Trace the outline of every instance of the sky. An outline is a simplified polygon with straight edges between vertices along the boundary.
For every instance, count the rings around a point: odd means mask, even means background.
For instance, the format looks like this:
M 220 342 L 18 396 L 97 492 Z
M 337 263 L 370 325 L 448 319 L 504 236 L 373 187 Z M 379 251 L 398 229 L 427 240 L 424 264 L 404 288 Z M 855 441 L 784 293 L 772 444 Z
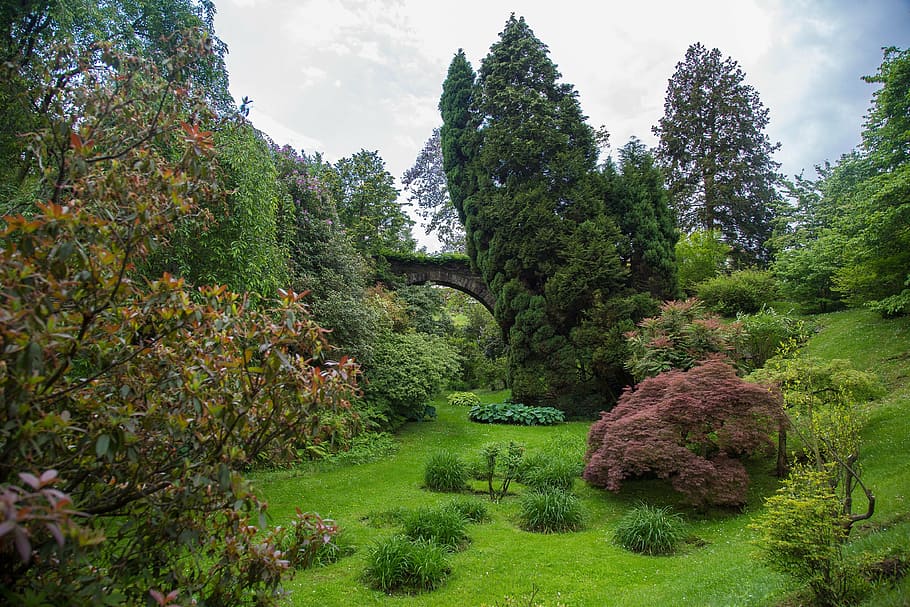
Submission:
M 441 119 L 437 108 L 442 84 L 453 55 L 462 47 L 476 71 L 512 13 L 523 17 L 539 39 L 547 45 L 564 81 L 574 85 L 591 127 L 606 126 L 614 152 L 634 136 L 650 146 L 657 144 L 651 129 L 662 116 L 667 83 L 690 45 L 699 42 L 736 60 L 770 112 L 769 138 L 782 144 L 775 157 L 784 174 L 814 176 L 814 165 L 835 160 L 856 147 L 875 86 L 860 78 L 875 73 L 882 60 L 882 47 L 910 47 L 910 0 L 610 0 L 606 1 L 394 0 L 217 0 L 216 33 L 230 49 L 226 61 L 234 98 L 251 97 L 251 122 L 275 141 L 309 153 L 320 152 L 331 162 L 363 150 L 378 151 L 398 184 Z M 418 224 L 413 230 L 420 243 L 433 251 L 435 243 Z

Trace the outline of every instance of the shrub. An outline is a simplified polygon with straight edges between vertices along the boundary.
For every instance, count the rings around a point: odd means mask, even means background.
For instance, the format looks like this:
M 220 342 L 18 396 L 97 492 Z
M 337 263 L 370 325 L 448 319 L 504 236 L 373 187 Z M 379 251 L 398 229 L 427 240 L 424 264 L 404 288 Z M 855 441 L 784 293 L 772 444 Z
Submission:
M 717 316 L 707 311 L 702 303 L 695 298 L 684 301 L 668 301 L 661 306 L 660 315 L 640 321 L 637 330 L 626 334 L 629 356 L 626 362 L 626 367 L 638 381 L 672 369 L 688 369 L 709 358 L 725 359 L 735 364 L 738 360 L 736 345 L 741 327 L 737 323 L 726 324 Z
M 469 412 L 469 418 L 473 421 L 481 423 L 497 423 L 523 425 L 553 425 L 565 421 L 565 416 L 563 412 L 551 407 L 532 407 L 516 403 L 500 403 L 473 406 Z
M 500 443 L 487 443 L 482 447 L 480 469 L 480 480 L 486 480 L 488 485 L 488 493 L 492 501 L 499 502 L 507 495 L 510 484 L 518 475 L 522 464 L 524 447 L 510 440 L 506 450 Z M 499 491 L 494 490 L 494 479 L 498 472 L 502 480 Z
M 276 527 L 272 535 L 271 541 L 279 548 L 291 567 L 298 569 L 305 569 L 317 564 L 326 564 L 337 561 L 343 554 L 338 542 L 341 530 L 334 521 L 322 518 L 316 513 L 304 513 L 298 508 L 295 516 L 289 527 Z
M 431 397 L 444 388 L 449 377 L 454 377 L 458 370 L 457 356 L 454 350 L 443 338 L 419 333 L 404 334 L 388 334 L 375 346 L 369 366 L 363 370 L 367 381 L 364 391 L 364 398 L 367 402 L 388 410 L 393 424 L 410 419 L 423 419 L 427 412 L 426 403 Z
M 698 284 L 696 288 L 696 295 L 701 300 L 712 310 L 725 316 L 732 317 L 738 314 L 758 312 L 762 307 L 774 299 L 777 289 L 775 280 L 771 272 L 754 270 L 741 270 L 730 274 L 715 277 Z
M 405 536 L 413 540 L 425 540 L 433 542 L 451 551 L 455 551 L 465 546 L 469 541 L 466 531 L 466 520 L 464 516 L 459 510 L 449 507 L 437 507 L 433 508 L 420 508 L 406 515 L 403 522 Z
M 765 362 L 777 353 L 782 344 L 787 344 L 789 348 L 804 344 L 810 336 L 811 324 L 787 315 L 777 313 L 774 309 L 764 306 L 756 314 L 738 315 L 737 320 L 742 329 L 737 344 L 738 357 L 748 368 L 755 369 L 763 366 Z
M 451 571 L 447 551 L 442 547 L 432 542 L 424 540 L 413 541 L 401 535 L 396 535 L 378 542 L 371 549 L 364 575 L 365 582 L 372 588 L 385 592 L 400 591 L 419 591 L 432 590 L 441 586 Z
M 684 538 L 684 525 L 680 515 L 672 513 L 669 508 L 661 508 L 643 503 L 637 506 L 623 516 L 614 532 L 613 539 L 616 544 L 630 551 L 651 555 L 660 555 L 673 553 Z
M 466 498 L 457 498 L 445 505 L 456 512 L 464 518 L 464 520 L 470 523 L 481 523 L 488 520 L 489 516 L 486 504 L 478 499 L 465 497 Z
M 424 475 L 425 486 L 432 491 L 447 492 L 457 492 L 463 490 L 466 486 L 468 475 L 467 469 L 464 463 L 458 455 L 447 451 L 442 451 L 432 455 L 426 465 Z
M 520 520 L 520 525 L 524 530 L 547 533 L 555 533 L 580 530 L 583 526 L 585 517 L 582 505 L 578 497 L 571 493 L 558 489 L 548 488 L 543 490 L 526 493 L 522 498 L 519 516 Z
M 828 474 L 807 468 L 795 468 L 775 495 L 766 500 L 766 509 L 750 526 L 759 533 L 756 543 L 763 560 L 773 568 L 808 585 L 815 595 L 819 605 L 832 606 L 851 604 L 856 598 L 856 581 L 845 561 L 842 549 L 846 534 L 845 517 L 842 512 L 842 504 L 832 490 Z
M 602 414 L 589 430 L 587 462 L 583 476 L 591 484 L 616 492 L 621 488 L 623 480 L 653 474 L 660 478 L 670 479 L 674 488 L 696 506 L 738 506 L 745 502 L 748 479 L 745 469 L 737 458 L 772 449 L 770 434 L 781 429 L 785 423 L 780 392 L 768 387 L 747 382 L 737 377 L 733 369 L 721 361 L 710 361 L 688 371 L 670 371 L 642 381 L 635 389 L 624 393 L 613 410 Z
M 679 287 L 687 293 L 693 293 L 696 285 L 717 275 L 724 267 L 731 249 L 729 245 L 723 242 L 720 232 L 716 230 L 710 231 L 696 231 L 690 234 L 681 236 L 675 247 L 675 254 L 678 266 Z
M 447 400 L 449 405 L 465 407 L 471 407 L 482 404 L 478 396 L 472 392 L 454 392 L 449 395 Z

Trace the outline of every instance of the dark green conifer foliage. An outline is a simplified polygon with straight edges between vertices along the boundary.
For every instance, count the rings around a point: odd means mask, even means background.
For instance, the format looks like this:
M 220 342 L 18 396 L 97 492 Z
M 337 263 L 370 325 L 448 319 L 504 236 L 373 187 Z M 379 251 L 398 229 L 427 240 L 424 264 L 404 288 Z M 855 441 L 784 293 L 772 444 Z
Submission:
M 656 165 L 654 157 L 641 141 L 634 137 L 619 150 L 619 169 L 618 174 L 609 163 L 604 173 L 613 173 L 613 186 L 608 188 L 608 206 L 620 224 L 620 228 L 628 240 L 628 250 L 623 253 L 630 269 L 632 287 L 637 291 L 650 293 L 661 301 L 678 297 L 678 290 L 675 251 L 678 234 L 674 215 L 669 206 L 669 199 L 662 172 Z
M 455 56 L 443 89 L 443 150 L 452 197 L 465 222 L 469 256 L 497 297 L 496 317 L 510 341 L 513 397 L 527 404 L 552 403 L 572 413 L 603 406 L 603 394 L 595 394 L 593 378 L 580 372 L 579 353 L 570 336 L 598 292 L 607 297 L 626 288 L 627 276 L 615 245 L 623 239 L 613 220 L 607 215 L 596 181 L 597 148 L 594 131 L 586 123 L 572 85 L 559 83 L 560 75 L 545 46 L 522 19 L 512 16 L 482 64 L 475 86 L 471 68 L 462 52 Z
M 771 235 L 774 205 L 778 197 L 775 189 L 779 165 L 770 157 L 780 144 L 771 144 L 764 130 L 769 121 L 768 110 L 762 105 L 757 90 L 744 83 L 745 75 L 733 58 L 723 58 L 720 51 L 697 43 L 690 46 L 669 82 L 665 102 L 665 114 L 653 131 L 660 138 L 657 155 L 666 171 L 671 200 L 678 216 L 679 226 L 686 231 L 719 229 L 733 249 L 734 260 L 744 265 L 768 262 L 769 254 L 766 242 Z

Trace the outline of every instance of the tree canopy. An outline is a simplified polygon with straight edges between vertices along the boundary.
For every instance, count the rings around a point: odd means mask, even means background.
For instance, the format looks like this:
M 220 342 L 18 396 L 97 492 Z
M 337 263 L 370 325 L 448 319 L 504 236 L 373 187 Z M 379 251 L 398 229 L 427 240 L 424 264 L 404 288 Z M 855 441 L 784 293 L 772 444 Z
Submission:
M 762 104 L 757 91 L 745 82 L 745 75 L 735 60 L 723 57 L 717 48 L 709 50 L 699 43 L 690 46 L 669 82 L 664 107 L 664 115 L 653 129 L 659 140 L 657 156 L 666 171 L 671 200 L 681 228 L 688 232 L 698 229 L 706 231 L 719 230 L 731 247 L 735 260 L 741 264 L 768 263 L 769 251 L 765 243 L 771 235 L 778 165 L 771 156 L 780 144 L 772 144 L 764 132 L 769 120 L 768 111 Z

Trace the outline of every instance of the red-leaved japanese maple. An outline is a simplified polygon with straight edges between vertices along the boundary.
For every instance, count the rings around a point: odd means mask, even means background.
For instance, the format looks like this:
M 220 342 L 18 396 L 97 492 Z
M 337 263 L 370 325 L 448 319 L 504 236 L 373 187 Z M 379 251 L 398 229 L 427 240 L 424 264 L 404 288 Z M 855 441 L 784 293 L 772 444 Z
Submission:
M 601 419 L 593 424 L 588 437 L 587 463 L 583 476 L 590 484 L 618 492 L 624 480 L 649 475 L 670 480 L 674 489 L 683 494 L 689 502 L 697 506 L 738 506 L 745 502 L 748 476 L 739 458 L 774 449 L 770 436 L 786 423 L 778 389 L 742 381 L 729 365 L 715 359 L 687 371 L 669 371 L 643 381 L 623 394 L 614 409 L 601 415 Z

